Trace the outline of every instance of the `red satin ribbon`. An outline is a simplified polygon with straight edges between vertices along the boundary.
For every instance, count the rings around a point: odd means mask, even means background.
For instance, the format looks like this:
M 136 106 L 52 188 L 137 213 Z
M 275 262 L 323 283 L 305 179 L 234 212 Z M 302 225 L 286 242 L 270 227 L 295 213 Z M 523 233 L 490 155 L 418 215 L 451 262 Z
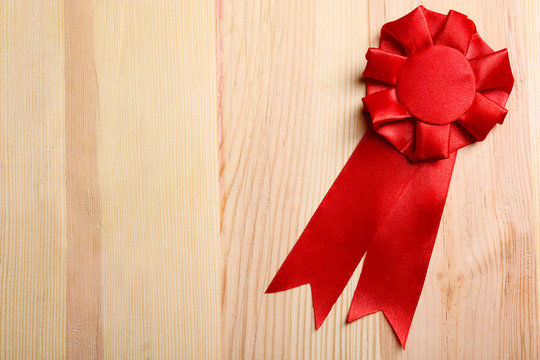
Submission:
M 447 195 L 457 149 L 476 141 L 482 141 L 495 124 L 502 123 L 506 113 L 504 106 L 512 87 L 513 82 L 506 50 L 494 52 L 477 35 L 475 26 L 465 15 L 452 11 L 447 16 L 430 11 L 421 6 L 402 18 L 387 24 L 382 28 L 380 49 L 369 49 L 367 56 L 368 62 L 364 75 L 367 79 L 367 95 L 363 100 L 373 126 L 362 139 L 309 222 L 304 231 L 267 289 L 267 293 L 282 291 L 305 284 L 311 285 L 316 327 L 320 327 L 343 290 L 363 256 L 367 253 L 364 265 L 348 316 L 348 322 L 378 311 L 383 311 L 404 347 L 423 285 Z

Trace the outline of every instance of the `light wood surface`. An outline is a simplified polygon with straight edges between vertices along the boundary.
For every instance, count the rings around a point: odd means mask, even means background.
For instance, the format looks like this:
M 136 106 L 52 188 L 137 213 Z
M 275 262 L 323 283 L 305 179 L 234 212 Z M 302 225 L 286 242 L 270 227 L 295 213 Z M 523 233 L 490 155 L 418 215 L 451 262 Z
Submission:
M 395 359 L 535 359 L 539 358 L 540 280 L 540 106 L 536 100 L 540 87 L 540 4 L 535 0 L 457 0 L 450 7 L 470 15 L 483 38 L 495 49 L 508 47 L 516 83 L 508 104 L 509 116 L 484 141 L 459 152 L 441 227 L 406 351 L 402 350 L 382 313 L 372 315 L 348 325 L 345 321 L 360 269 L 354 275 L 321 329 L 315 332 L 310 292 L 307 286 L 267 296 L 263 292 L 365 130 L 361 113 L 361 99 L 366 89 L 361 80 L 367 47 L 377 45 L 380 26 L 416 8 L 417 1 L 363 0 L 180 0 L 72 0 L 56 1 L 0 1 L 0 359 Z M 423 1 L 427 8 L 446 13 L 450 5 L 442 0 Z
M 219 351 L 220 288 L 219 283 L 219 205 L 215 3 L 209 0 L 182 2 L 174 0 L 117 2 L 97 2 L 94 12 L 95 55 L 99 116 L 98 145 L 101 217 L 101 267 L 102 298 L 100 315 L 103 323 L 103 357 L 107 359 L 142 359 L 213 358 Z
M 65 145 L 64 22 L 62 5 L 51 1 L 39 4 L 33 1 L 2 1 L 0 11 L 0 243 L 0 359 L 56 359 L 64 356 L 66 344 L 66 196 Z

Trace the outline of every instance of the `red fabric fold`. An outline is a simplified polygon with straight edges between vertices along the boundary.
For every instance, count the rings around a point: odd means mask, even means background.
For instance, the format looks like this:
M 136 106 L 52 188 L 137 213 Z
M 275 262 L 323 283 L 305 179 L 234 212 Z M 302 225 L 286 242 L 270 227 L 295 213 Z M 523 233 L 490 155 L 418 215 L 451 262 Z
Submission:
M 450 138 L 449 149 L 450 153 L 452 153 L 463 147 L 476 142 L 476 139 L 462 126 L 457 122 L 453 122 L 450 126 Z
M 510 63 L 507 50 L 504 49 L 499 51 L 491 53 L 471 59 L 470 63 L 476 77 L 477 87 L 477 91 L 494 101 L 501 106 L 505 106 L 508 97 L 512 89 L 514 83 L 514 79 L 511 72 Z
M 415 157 L 421 159 L 426 159 L 431 158 L 438 159 L 449 158 L 450 124 L 442 125 L 434 125 L 421 122 L 417 122 L 416 127 L 416 142 Z
M 467 18 L 467 16 L 458 12 L 451 10 L 446 18 L 446 21 L 435 42 L 436 45 L 442 45 L 456 49 L 465 55 L 472 37 L 476 32 L 476 28 L 473 22 Z
M 381 91 L 368 95 L 362 99 L 365 106 L 368 110 L 371 116 L 371 119 L 374 127 L 377 127 L 389 122 L 410 118 L 411 116 L 408 111 L 404 108 L 398 100 L 395 89 L 391 89 L 389 90 Z
M 478 141 L 483 141 L 489 132 L 497 123 L 502 124 L 507 113 L 507 110 L 481 94 L 477 93 L 472 106 L 458 120 L 461 125 Z
M 400 152 L 410 159 L 414 157 L 415 145 L 415 134 L 416 120 L 412 118 L 408 118 L 401 121 L 389 122 L 377 127 L 376 132 L 384 138 Z
M 476 33 L 472 35 L 466 55 L 466 58 L 469 59 L 482 56 L 487 55 L 494 52 L 484 40 Z
M 444 24 L 446 20 L 446 15 L 432 11 L 425 8 L 424 6 L 420 5 L 419 7 L 423 12 L 427 23 L 429 28 L 432 39 L 435 39 L 438 35 Z
M 470 62 L 472 68 L 475 74 L 477 83 L 477 91 L 481 91 L 493 89 L 499 89 L 509 93 L 513 86 L 514 80 L 511 71 L 507 48 L 499 51 L 471 59 Z
M 410 13 L 399 19 L 385 24 L 381 30 L 380 49 L 402 55 L 408 55 L 433 44 L 431 34 L 424 13 L 420 7 L 418 7 Z
M 367 78 L 365 78 L 366 85 L 366 89 L 369 89 L 367 93 L 372 93 L 381 91 L 386 90 L 395 89 L 395 86 L 391 84 L 385 83 L 381 81 L 373 79 Z
M 364 71 L 363 76 L 369 78 L 385 82 L 385 83 L 394 85 L 396 84 L 397 76 L 402 64 L 406 59 L 405 57 L 388 52 L 375 48 L 370 48 L 365 56 L 368 62 Z

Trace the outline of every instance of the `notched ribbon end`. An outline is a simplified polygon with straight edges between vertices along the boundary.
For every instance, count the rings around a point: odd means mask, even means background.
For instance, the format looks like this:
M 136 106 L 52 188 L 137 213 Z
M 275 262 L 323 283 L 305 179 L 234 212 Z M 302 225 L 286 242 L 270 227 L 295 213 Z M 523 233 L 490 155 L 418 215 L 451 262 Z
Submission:
M 385 310 L 383 306 L 368 306 L 359 303 L 353 302 L 349 311 L 347 319 L 347 323 L 350 323 L 366 316 L 380 312 L 382 312 L 387 320 L 390 324 L 400 343 L 404 351 L 405 349 L 409 330 L 412 320 L 407 321 L 404 319 L 399 319 L 392 316 L 390 311 Z
M 335 299 L 329 299 L 326 297 L 320 295 L 320 293 L 324 291 L 324 289 L 320 289 L 315 285 L 309 282 L 300 283 L 296 284 L 281 284 L 281 283 L 277 275 L 266 290 L 265 294 L 275 293 L 291 289 L 297 287 L 305 285 L 309 285 L 311 290 L 312 300 L 314 311 L 315 327 L 317 331 L 321 327 L 331 310 L 335 302 Z

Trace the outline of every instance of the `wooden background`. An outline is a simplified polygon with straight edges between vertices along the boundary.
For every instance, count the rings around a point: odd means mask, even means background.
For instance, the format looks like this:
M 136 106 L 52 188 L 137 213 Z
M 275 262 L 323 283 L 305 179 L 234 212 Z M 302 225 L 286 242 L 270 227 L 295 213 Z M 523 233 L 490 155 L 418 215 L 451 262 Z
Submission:
M 519 359 L 539 359 L 540 159 L 540 29 L 540 3 L 536 0 L 435 0 L 423 2 L 430 9 L 446 13 L 451 8 L 468 14 L 476 23 L 480 34 L 495 49 L 508 47 L 516 81 L 504 126 L 498 126 L 484 143 L 460 149 L 443 218 L 425 286 L 412 326 L 406 351 L 402 351 L 389 325 L 380 312 L 348 325 L 344 322 L 359 274 L 358 270 L 321 329 L 315 332 L 309 288 L 305 287 L 267 296 L 262 293 L 364 132 L 360 103 L 366 89 L 360 79 L 368 46 L 377 46 L 380 26 L 412 10 L 420 3 L 410 0 L 143 0 L 1 0 L 0 13 L 0 359 Z

